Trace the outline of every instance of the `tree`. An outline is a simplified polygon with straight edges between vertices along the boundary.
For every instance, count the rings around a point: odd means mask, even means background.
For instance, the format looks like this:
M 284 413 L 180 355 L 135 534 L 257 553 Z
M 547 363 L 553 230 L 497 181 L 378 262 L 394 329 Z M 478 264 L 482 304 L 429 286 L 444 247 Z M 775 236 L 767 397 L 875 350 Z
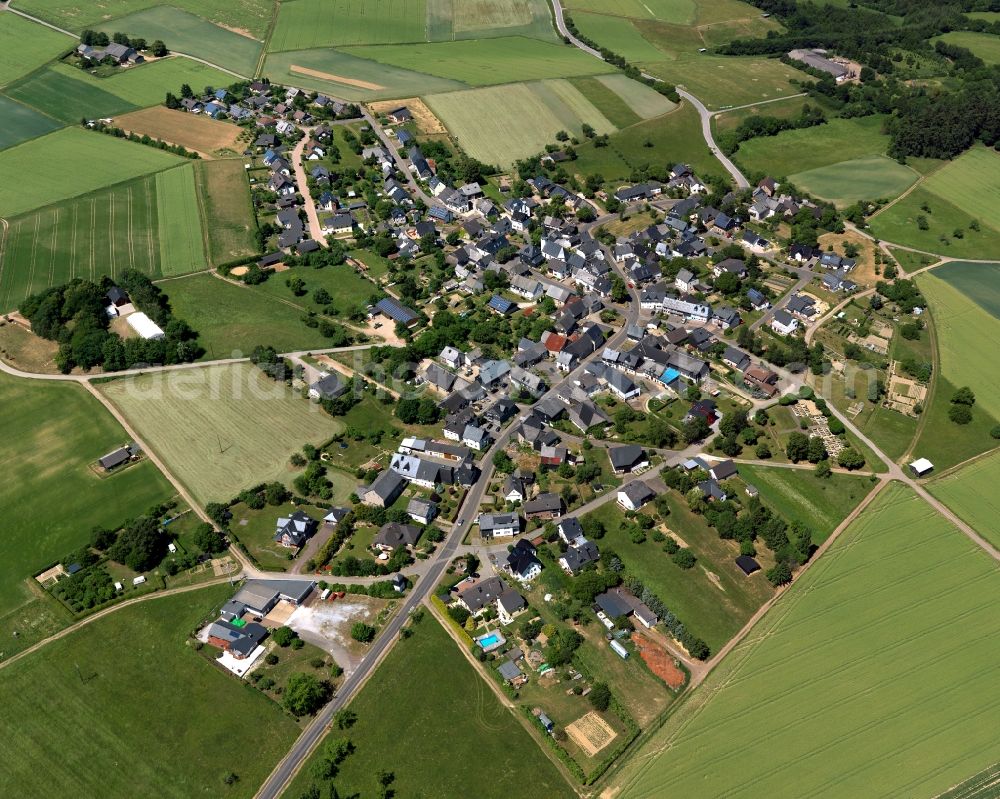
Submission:
M 696 562 L 696 558 L 689 548 L 681 548 L 673 554 L 672 559 L 675 564 L 681 568 L 686 570 L 692 568 Z
M 271 635 L 272 640 L 279 646 L 283 648 L 288 647 L 294 639 L 298 637 L 297 633 L 289 627 L 285 626 L 274 629 Z
M 514 471 L 515 466 L 513 461 L 507 453 L 501 450 L 494 454 L 492 461 L 492 463 L 496 471 L 503 473 L 510 473 Z
M 588 697 L 589 702 L 594 709 L 602 712 L 607 710 L 610 705 L 612 695 L 609 686 L 604 682 L 595 682 L 592 687 Z
M 348 729 L 353 726 L 357 719 L 357 714 L 353 711 L 346 708 L 343 708 L 334 715 L 334 721 L 339 729 L 343 730 Z
M 822 459 L 816 464 L 815 475 L 819 478 L 823 479 L 828 478 L 832 475 L 832 471 L 828 459 Z
M 849 470 L 856 470 L 862 468 L 865 464 L 865 457 L 859 452 L 852 448 L 846 448 L 839 453 L 837 461 L 840 466 Z
M 710 428 L 705 418 L 701 416 L 694 416 L 683 423 L 682 434 L 687 443 L 693 443 L 703 439 L 710 433 Z
M 791 582 L 792 578 L 792 573 L 790 568 L 787 563 L 780 562 L 766 572 L 767 579 L 775 586 L 785 585 Z
M 156 39 L 152 44 L 150 49 L 154 57 L 160 58 L 161 57 L 165 57 L 169 52 L 166 46 L 162 40 Z
M 156 566 L 165 557 L 167 546 L 167 539 L 161 528 L 157 519 L 148 517 L 139 517 L 127 523 L 107 553 L 112 560 L 127 566 L 134 571 L 143 572 Z
M 827 454 L 825 447 L 821 438 L 817 436 L 811 436 L 808 440 L 807 458 L 812 463 L 818 463 L 826 458 Z
M 296 716 L 312 715 L 324 705 L 329 697 L 331 690 L 329 683 L 319 681 L 314 675 L 300 673 L 291 675 L 283 692 L 283 703 L 286 709 Z
M 769 459 L 772 455 L 769 445 L 765 442 L 760 442 L 755 449 L 755 454 L 758 459 L 764 460 Z
M 972 420 L 972 413 L 968 405 L 961 404 L 951 405 L 948 413 L 949 419 L 956 424 L 961 425 L 969 424 Z
M 195 544 L 203 553 L 212 554 L 223 552 L 227 547 L 227 543 L 223 535 L 210 524 L 206 523 L 201 523 L 195 529 L 192 536 Z
M 974 405 L 976 400 L 974 393 L 968 386 L 963 386 L 955 391 L 950 401 L 954 404 L 963 405 L 970 407 Z
M 801 432 L 795 431 L 790 434 L 788 442 L 786 446 L 786 454 L 789 459 L 796 463 L 801 460 L 809 459 L 810 438 Z
M 377 633 L 377 629 L 373 626 L 362 622 L 355 622 L 351 628 L 351 637 L 355 640 L 362 643 L 368 643 L 372 641 Z

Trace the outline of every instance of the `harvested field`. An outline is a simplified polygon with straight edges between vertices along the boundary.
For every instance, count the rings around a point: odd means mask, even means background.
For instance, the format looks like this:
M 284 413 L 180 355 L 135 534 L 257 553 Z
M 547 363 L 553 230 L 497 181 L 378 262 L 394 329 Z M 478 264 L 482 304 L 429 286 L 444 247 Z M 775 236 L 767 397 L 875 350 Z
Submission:
M 125 130 L 175 144 L 197 152 L 205 158 L 210 158 L 221 151 L 236 152 L 236 143 L 243 130 L 232 123 L 215 120 L 203 115 L 194 115 L 161 106 L 156 106 L 116 117 L 115 123 Z
M 342 424 L 284 386 L 268 380 L 249 363 L 144 375 L 101 384 L 100 388 L 200 502 L 226 501 L 243 489 L 263 481 L 278 480 L 289 482 L 296 474 L 288 467 L 288 457 L 307 443 L 320 444 L 344 428 Z
M 292 64 L 289 68 L 292 73 L 334 82 L 346 85 L 369 90 L 376 91 L 386 88 L 378 84 L 356 79 L 335 75 L 317 70 Z
M 591 711 L 574 722 L 566 726 L 566 732 L 570 739 L 580 747 L 588 757 L 593 757 L 616 738 L 617 734 L 609 724 L 595 711 Z
M 637 632 L 633 632 L 631 639 L 636 646 L 642 659 L 654 674 L 661 679 L 672 689 L 676 690 L 682 687 L 686 681 L 686 676 L 683 671 L 676 666 L 672 655 L 659 645 Z
M 414 97 L 396 100 L 372 102 L 368 105 L 374 115 L 384 114 L 402 106 L 407 107 L 412 114 L 414 123 L 419 133 L 430 135 L 447 133 L 447 129 L 444 125 L 434 114 L 421 98 Z

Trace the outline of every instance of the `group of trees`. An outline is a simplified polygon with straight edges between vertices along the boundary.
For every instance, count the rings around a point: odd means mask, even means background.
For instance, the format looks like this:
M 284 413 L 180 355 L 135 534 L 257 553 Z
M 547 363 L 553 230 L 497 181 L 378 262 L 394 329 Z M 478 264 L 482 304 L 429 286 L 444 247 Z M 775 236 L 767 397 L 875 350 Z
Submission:
M 969 424 L 972 420 L 972 408 L 976 400 L 974 393 L 967 385 L 956 390 L 951 398 L 948 415 L 950 420 L 955 423 L 961 425 Z
M 134 306 L 143 311 L 164 330 L 164 339 L 148 340 L 136 337 L 124 339 L 109 330 L 110 319 L 105 309 L 109 302 L 105 295 L 114 284 L 107 276 L 97 283 L 77 278 L 64 285 L 53 287 L 25 299 L 18 309 L 29 320 L 36 335 L 60 343 L 56 361 L 61 371 L 68 372 L 76 366 L 86 370 L 101 365 L 107 372 L 125 369 L 142 364 L 169 364 L 193 361 L 203 353 L 197 342 L 197 335 L 184 321 L 174 317 L 165 296 L 146 276 L 135 270 L 128 270 L 120 277 L 119 284 L 128 294 Z
M 149 44 L 144 37 L 131 37 L 122 32 L 114 32 L 110 38 L 107 33 L 86 28 L 81 34 L 80 40 L 81 44 L 97 48 L 107 47 L 111 42 L 133 48 L 137 51 L 149 51 L 154 57 L 163 57 L 170 54 L 163 41 L 158 39 Z

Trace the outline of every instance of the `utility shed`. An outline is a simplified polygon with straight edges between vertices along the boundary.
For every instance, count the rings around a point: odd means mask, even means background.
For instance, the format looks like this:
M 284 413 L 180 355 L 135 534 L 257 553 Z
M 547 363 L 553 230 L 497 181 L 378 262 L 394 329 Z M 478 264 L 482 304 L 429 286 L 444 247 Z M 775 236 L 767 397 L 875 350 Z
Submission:
M 921 477 L 932 471 L 934 467 L 932 462 L 925 458 L 919 458 L 908 465 L 912 473 L 917 477 Z

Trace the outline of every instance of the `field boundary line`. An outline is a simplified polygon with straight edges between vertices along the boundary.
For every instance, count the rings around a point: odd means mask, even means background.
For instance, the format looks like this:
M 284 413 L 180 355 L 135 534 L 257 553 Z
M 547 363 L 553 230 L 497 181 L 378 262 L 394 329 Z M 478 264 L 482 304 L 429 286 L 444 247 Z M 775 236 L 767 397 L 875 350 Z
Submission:
M 48 286 L 54 285 L 56 255 L 60 220 L 61 216 L 61 208 L 57 205 L 54 210 L 54 221 L 51 233 L 51 245 L 48 276 Z
M 70 274 L 70 280 L 74 279 L 76 275 L 78 252 L 77 246 L 78 236 L 78 212 L 79 208 L 77 204 L 73 204 L 71 245 L 72 255 Z
M 0 216 L 0 228 L 2 228 L 2 233 L 0 233 L 0 285 L 3 285 L 3 276 L 8 238 L 9 226 L 9 222 L 4 218 Z
M 927 179 L 935 174 L 942 169 L 950 162 L 939 165 L 927 173 L 920 173 L 911 166 L 905 165 L 919 176 L 916 182 L 901 194 L 871 215 L 868 220 L 874 219 L 893 206 L 905 198 L 923 184 Z
M 38 238 L 40 223 L 40 216 L 36 215 L 32 242 L 31 256 L 29 276 L 27 286 L 28 295 L 31 293 L 31 288 L 34 282 L 36 265 Z

